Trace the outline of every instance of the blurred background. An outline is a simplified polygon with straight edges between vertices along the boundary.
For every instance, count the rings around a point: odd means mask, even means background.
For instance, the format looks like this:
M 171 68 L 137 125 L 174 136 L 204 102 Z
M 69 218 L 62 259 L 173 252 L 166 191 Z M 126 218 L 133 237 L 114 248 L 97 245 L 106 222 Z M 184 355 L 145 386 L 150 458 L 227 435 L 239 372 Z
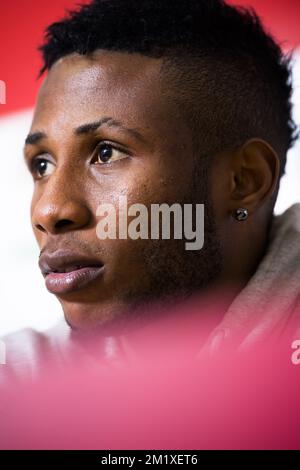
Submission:
M 0 153 L 1 161 L 0 184 L 1 217 L 0 246 L 1 265 L 0 270 L 0 336 L 27 326 L 43 331 L 53 325 L 63 316 L 58 301 L 46 291 L 42 277 L 37 266 L 37 262 L 39 251 L 32 234 L 29 215 L 32 186 L 31 178 L 27 173 L 22 157 L 23 144 L 31 123 L 36 93 L 41 83 L 37 78 L 41 63 L 37 48 L 42 40 L 44 28 L 50 23 L 61 18 L 66 10 L 76 6 L 78 2 L 71 0 L 55 0 L 38 2 L 31 0 L 10 0 L 10 2 L 1 2 L 0 9 L 1 26 L 0 31 L 0 79 L 6 83 L 6 104 L 0 104 Z M 235 4 L 254 7 L 268 29 L 278 40 L 285 51 L 294 50 L 293 74 L 294 78 L 294 112 L 296 123 L 300 123 L 300 0 L 242 0 L 229 2 Z M 280 214 L 293 203 L 300 201 L 300 141 L 289 153 L 286 175 L 283 177 L 275 214 Z M 89 2 L 80 0 L 81 4 Z

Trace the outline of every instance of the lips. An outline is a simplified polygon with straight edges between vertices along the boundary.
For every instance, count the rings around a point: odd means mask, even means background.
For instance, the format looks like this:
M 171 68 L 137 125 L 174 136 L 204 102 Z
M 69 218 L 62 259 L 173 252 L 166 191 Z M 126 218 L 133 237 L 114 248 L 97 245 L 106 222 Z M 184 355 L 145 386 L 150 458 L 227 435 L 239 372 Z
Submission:
M 49 292 L 58 295 L 66 294 L 80 289 L 86 286 L 101 276 L 104 271 L 104 265 L 99 259 L 88 257 L 82 254 L 64 250 L 58 250 L 52 253 L 44 252 L 39 259 L 39 265 L 42 273 L 45 278 L 45 283 Z

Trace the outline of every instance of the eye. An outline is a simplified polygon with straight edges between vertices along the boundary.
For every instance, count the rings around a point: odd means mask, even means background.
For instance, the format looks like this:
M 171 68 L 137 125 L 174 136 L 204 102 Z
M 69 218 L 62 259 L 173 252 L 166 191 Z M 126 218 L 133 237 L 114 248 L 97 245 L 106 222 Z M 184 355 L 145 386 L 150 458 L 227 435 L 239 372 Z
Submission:
M 53 173 L 55 166 L 54 164 L 46 159 L 42 158 L 35 158 L 31 166 L 31 170 L 34 178 L 39 179 L 49 176 Z
M 102 142 L 104 143 L 99 144 L 96 149 L 94 153 L 94 156 L 92 161 L 93 163 L 102 165 L 105 164 L 110 163 L 121 160 L 125 158 L 128 158 L 128 154 L 126 154 L 124 150 L 119 149 L 111 144 Z

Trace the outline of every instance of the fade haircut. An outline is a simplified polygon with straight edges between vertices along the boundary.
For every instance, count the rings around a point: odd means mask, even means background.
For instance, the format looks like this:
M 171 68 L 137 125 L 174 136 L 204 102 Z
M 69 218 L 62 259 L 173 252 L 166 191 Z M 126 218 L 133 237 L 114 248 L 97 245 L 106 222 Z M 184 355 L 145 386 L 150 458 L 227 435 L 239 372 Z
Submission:
M 232 6 L 221 0 L 121 0 L 94 0 L 68 13 L 66 18 L 49 26 L 46 31 L 44 43 L 40 48 L 43 58 L 41 74 L 50 69 L 57 60 L 70 54 L 90 55 L 99 49 L 130 53 L 138 53 L 151 57 L 164 59 L 162 69 L 168 77 L 167 83 L 182 111 L 189 120 L 196 143 L 203 153 L 213 153 L 242 144 L 251 137 L 262 138 L 271 144 L 280 158 L 282 176 L 286 162 L 286 155 L 298 136 L 297 129 L 292 117 L 291 53 L 284 54 L 272 36 L 266 32 L 254 10 Z

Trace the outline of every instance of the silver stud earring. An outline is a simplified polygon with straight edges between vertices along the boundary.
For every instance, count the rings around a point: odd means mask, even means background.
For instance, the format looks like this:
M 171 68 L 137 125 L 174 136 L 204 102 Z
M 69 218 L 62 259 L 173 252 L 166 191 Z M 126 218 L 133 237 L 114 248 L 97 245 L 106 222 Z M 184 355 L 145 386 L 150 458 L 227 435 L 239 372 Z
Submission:
M 235 214 L 234 215 L 236 220 L 239 221 L 243 221 L 247 220 L 249 214 L 247 209 L 243 208 L 239 208 L 235 210 Z

